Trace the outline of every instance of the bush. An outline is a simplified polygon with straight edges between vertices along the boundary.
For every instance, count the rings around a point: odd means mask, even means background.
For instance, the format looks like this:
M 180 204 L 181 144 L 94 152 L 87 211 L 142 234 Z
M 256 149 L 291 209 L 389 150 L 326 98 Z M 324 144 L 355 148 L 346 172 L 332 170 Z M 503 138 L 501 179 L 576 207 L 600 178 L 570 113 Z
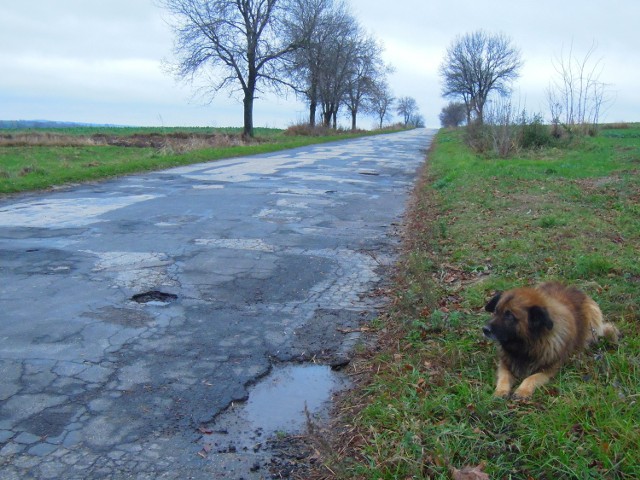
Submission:
M 525 149 L 539 148 L 549 146 L 553 143 L 553 137 L 551 132 L 549 126 L 544 124 L 541 115 L 537 114 L 530 119 L 527 119 L 523 113 L 523 120 L 520 127 L 520 137 L 519 142 L 521 147 Z
M 465 122 L 467 117 L 466 108 L 464 104 L 459 102 L 450 102 L 447 106 L 443 107 L 439 116 L 442 127 L 447 128 L 455 128 L 461 125 Z
M 476 153 L 493 155 L 504 158 L 514 155 L 519 151 L 546 147 L 557 144 L 556 138 L 550 126 L 545 124 L 541 115 L 537 113 L 530 118 L 524 110 L 520 117 L 520 122 L 514 121 L 516 116 L 509 102 L 495 106 L 488 113 L 485 123 L 474 122 L 466 127 L 466 143 Z
M 284 132 L 284 135 L 289 136 L 305 136 L 310 137 L 331 136 L 343 134 L 363 133 L 366 131 L 359 129 L 353 130 L 340 128 L 336 129 L 322 125 L 318 125 L 312 126 L 308 123 L 300 123 L 289 126 Z
M 323 126 L 312 126 L 308 123 L 300 123 L 289 126 L 284 132 L 284 135 L 289 136 L 325 136 L 332 135 L 336 133 L 332 128 Z

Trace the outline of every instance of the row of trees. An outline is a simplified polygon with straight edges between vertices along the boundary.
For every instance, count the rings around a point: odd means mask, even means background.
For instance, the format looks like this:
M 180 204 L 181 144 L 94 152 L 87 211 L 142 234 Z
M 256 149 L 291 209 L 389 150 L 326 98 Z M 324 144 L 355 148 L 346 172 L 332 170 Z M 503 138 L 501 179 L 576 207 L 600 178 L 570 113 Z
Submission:
M 350 115 L 352 128 L 356 129 L 358 113 L 373 113 L 382 124 L 389 114 L 393 102 L 386 76 L 392 69 L 382 61 L 382 49 L 376 39 L 366 34 L 341 0 L 157 0 L 170 13 L 175 36 L 175 55 L 174 74 L 181 79 L 191 79 L 200 75 L 209 75 L 205 94 L 211 98 L 218 91 L 225 88 L 240 90 L 243 96 L 244 114 L 244 135 L 253 136 L 253 104 L 258 93 L 267 88 L 280 92 L 284 89 L 291 89 L 308 103 L 309 110 L 309 124 L 314 125 L 319 115 L 324 125 L 336 127 L 339 109 L 344 106 Z
M 504 117 L 514 117 L 510 103 L 511 85 L 518 76 L 523 63 L 520 52 L 507 37 L 501 34 L 490 34 L 481 30 L 457 37 L 448 48 L 440 68 L 440 73 L 443 83 L 442 96 L 453 100 L 441 111 L 440 119 L 442 126 L 457 126 L 466 121 L 467 125 L 482 126 L 486 119 L 485 108 L 491 96 L 503 99 L 490 113 L 492 122 L 504 123 Z M 567 55 L 563 51 L 553 63 L 557 76 L 551 80 L 547 93 L 551 121 L 557 134 L 562 130 L 571 133 L 577 130 L 590 131 L 598 122 L 603 106 L 608 100 L 607 85 L 599 80 L 602 70 L 601 61 L 593 59 L 595 47 L 593 44 L 583 58 L 575 56 L 572 45 Z M 535 115 L 535 125 L 540 123 L 541 115 Z

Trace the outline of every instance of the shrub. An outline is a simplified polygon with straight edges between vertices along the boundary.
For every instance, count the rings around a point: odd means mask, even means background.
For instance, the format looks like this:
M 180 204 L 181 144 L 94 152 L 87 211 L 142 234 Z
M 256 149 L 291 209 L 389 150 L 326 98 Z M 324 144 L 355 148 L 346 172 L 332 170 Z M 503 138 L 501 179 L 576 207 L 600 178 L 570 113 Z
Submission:
M 553 143 L 553 137 L 551 132 L 549 126 L 544 124 L 541 114 L 534 115 L 531 119 L 527 119 L 525 114 L 523 112 L 523 120 L 520 127 L 520 146 L 525 149 L 537 148 L 549 146 Z
M 467 115 L 466 108 L 464 104 L 459 102 L 450 102 L 447 106 L 443 107 L 439 115 L 439 119 L 441 123 L 442 127 L 448 128 L 449 127 L 457 127 L 461 125 L 466 121 Z
M 608 129 L 627 129 L 631 128 L 630 124 L 626 122 L 615 122 L 617 123 L 612 123 L 604 126 Z
M 530 117 L 523 110 L 518 124 L 514 110 L 509 102 L 501 104 L 494 105 L 487 115 L 487 121 L 483 123 L 475 122 L 466 127 L 466 141 L 469 147 L 477 153 L 494 155 L 503 158 L 511 156 L 522 150 L 547 147 L 556 144 L 552 129 L 544 123 L 542 116 L 538 113 Z
M 337 131 L 334 129 L 321 125 L 312 126 L 308 123 L 300 123 L 289 126 L 284 132 L 284 135 L 291 136 L 307 136 L 314 137 L 336 135 Z

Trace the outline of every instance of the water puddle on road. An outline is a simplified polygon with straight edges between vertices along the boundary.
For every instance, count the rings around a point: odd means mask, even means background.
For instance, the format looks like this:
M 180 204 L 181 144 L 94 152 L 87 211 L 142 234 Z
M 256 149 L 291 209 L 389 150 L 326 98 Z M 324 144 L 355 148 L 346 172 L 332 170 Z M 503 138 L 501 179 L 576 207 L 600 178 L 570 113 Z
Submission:
M 333 392 L 346 386 L 346 380 L 327 366 L 317 365 L 289 365 L 276 369 L 254 387 L 245 406 L 245 412 L 249 421 L 263 429 L 265 433 L 286 432 L 297 433 L 303 430 L 306 424 L 305 405 L 311 415 L 316 415 L 330 400 Z
M 204 432 L 203 441 L 207 443 L 209 449 L 217 453 L 233 453 L 250 450 L 257 451 L 268 438 L 284 434 L 297 434 L 305 432 L 307 427 L 307 411 L 313 421 L 321 421 L 327 418 L 331 400 L 334 393 L 347 387 L 349 383 L 345 375 L 332 371 L 329 366 L 309 364 L 274 366 L 271 373 L 252 387 L 247 402 L 234 404 L 218 417 L 214 423 Z

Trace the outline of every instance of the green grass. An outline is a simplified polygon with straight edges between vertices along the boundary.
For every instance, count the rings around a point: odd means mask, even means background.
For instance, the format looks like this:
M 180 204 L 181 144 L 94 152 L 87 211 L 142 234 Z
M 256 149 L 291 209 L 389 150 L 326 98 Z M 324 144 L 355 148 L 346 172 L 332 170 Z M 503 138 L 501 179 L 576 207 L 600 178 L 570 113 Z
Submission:
M 345 401 L 343 423 L 354 426 L 340 440 L 348 453 L 340 462 L 342 478 L 376 479 L 451 478 L 453 469 L 480 465 L 492 479 L 623 479 L 640 478 L 640 269 L 640 125 L 623 130 L 604 130 L 597 138 L 585 138 L 564 149 L 547 148 L 515 158 L 495 159 L 475 156 L 463 145 L 461 132 L 443 130 L 437 135 L 409 218 L 407 252 L 401 264 L 393 305 L 383 317 L 386 334 L 382 333 L 381 350 L 358 368 L 374 372 Z M 617 324 L 624 336 L 617 346 L 603 342 L 575 358 L 545 387 L 538 390 L 529 402 L 494 399 L 496 347 L 481 336 L 480 327 L 489 319 L 482 307 L 496 290 L 548 280 L 559 280 L 579 286 L 599 301 L 607 319 Z
M 335 135 L 315 137 L 285 136 L 282 130 L 268 129 L 256 129 L 256 142 L 246 145 L 201 148 L 181 153 L 168 149 L 88 145 L 84 146 L 51 146 L 41 145 L 19 146 L 0 146 L 0 195 L 47 188 L 65 184 L 89 181 L 195 163 L 212 161 L 233 157 L 266 153 L 313 144 L 355 137 L 364 135 L 346 133 Z M 99 134 L 123 136 L 176 133 L 212 133 L 212 129 L 196 128 L 89 128 L 80 127 L 71 129 L 15 130 L 1 130 L 0 135 L 15 135 L 33 132 L 75 137 Z M 240 135 L 242 129 L 215 129 L 216 134 Z

